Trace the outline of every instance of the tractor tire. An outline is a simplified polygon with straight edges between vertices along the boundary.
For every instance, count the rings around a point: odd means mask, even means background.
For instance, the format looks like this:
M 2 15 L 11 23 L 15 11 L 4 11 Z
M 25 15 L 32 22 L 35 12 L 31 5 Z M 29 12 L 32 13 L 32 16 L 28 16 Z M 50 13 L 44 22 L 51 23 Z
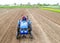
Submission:
M 16 33 L 16 39 L 19 39 L 19 36 L 17 32 Z

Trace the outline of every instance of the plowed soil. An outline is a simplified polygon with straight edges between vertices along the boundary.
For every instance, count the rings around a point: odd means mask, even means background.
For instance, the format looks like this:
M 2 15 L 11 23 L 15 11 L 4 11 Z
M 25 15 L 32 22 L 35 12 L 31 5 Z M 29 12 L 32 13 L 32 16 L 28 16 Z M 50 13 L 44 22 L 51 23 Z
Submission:
M 36 8 L 27 9 L 21 8 L 22 9 L 18 8 L 13 8 L 15 9 L 0 9 L 0 43 L 60 43 L 60 13 L 57 13 L 43 10 Z M 28 15 L 32 22 L 32 31 L 33 39 L 28 38 L 20 39 L 17 40 L 16 37 L 17 23 L 19 19 L 21 19 L 22 14 L 23 15 Z

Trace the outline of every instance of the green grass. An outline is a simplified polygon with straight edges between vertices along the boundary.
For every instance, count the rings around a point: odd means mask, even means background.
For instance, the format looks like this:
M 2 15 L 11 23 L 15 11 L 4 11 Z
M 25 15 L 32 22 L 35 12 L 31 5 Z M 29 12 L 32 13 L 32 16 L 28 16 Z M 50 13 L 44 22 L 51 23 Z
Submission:
M 42 8 L 40 9 L 47 10 L 55 12 L 59 12 L 60 14 L 60 9 L 50 8 Z
M 0 6 L 0 8 L 34 8 L 32 6 L 26 5 L 24 6 Z
M 23 5 L 21 6 L 0 6 L 0 8 L 40 8 L 46 10 L 52 11 L 55 12 L 59 12 L 60 14 L 60 6 L 56 8 L 56 5 L 55 7 L 53 6 L 48 6 L 50 7 L 47 6 L 43 7 L 45 6 L 40 6 L 36 5 L 36 6 L 27 5 Z M 53 8 L 52 9 L 52 7 L 53 7 Z

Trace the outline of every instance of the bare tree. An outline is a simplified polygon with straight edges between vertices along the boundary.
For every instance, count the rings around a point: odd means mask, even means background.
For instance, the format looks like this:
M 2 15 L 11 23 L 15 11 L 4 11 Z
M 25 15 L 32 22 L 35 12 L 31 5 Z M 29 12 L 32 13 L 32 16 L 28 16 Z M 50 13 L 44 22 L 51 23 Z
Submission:
M 59 5 L 59 3 L 56 4 Z
M 13 4 L 16 5 L 16 3 Z
M 31 5 L 29 1 L 28 4 L 29 5 Z

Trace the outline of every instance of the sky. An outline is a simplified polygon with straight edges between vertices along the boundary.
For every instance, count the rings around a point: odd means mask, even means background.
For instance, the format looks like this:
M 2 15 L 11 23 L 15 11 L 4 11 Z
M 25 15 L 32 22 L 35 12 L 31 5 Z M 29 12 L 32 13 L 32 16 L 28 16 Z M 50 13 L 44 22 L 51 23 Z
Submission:
M 50 4 L 54 4 L 59 3 L 60 5 L 60 0 L 0 0 L 0 4 L 4 5 L 5 4 L 11 4 L 15 3 L 19 4 L 23 3 L 21 4 L 27 4 L 29 1 L 31 4 L 35 4 L 39 3 L 44 4 L 42 3 Z

